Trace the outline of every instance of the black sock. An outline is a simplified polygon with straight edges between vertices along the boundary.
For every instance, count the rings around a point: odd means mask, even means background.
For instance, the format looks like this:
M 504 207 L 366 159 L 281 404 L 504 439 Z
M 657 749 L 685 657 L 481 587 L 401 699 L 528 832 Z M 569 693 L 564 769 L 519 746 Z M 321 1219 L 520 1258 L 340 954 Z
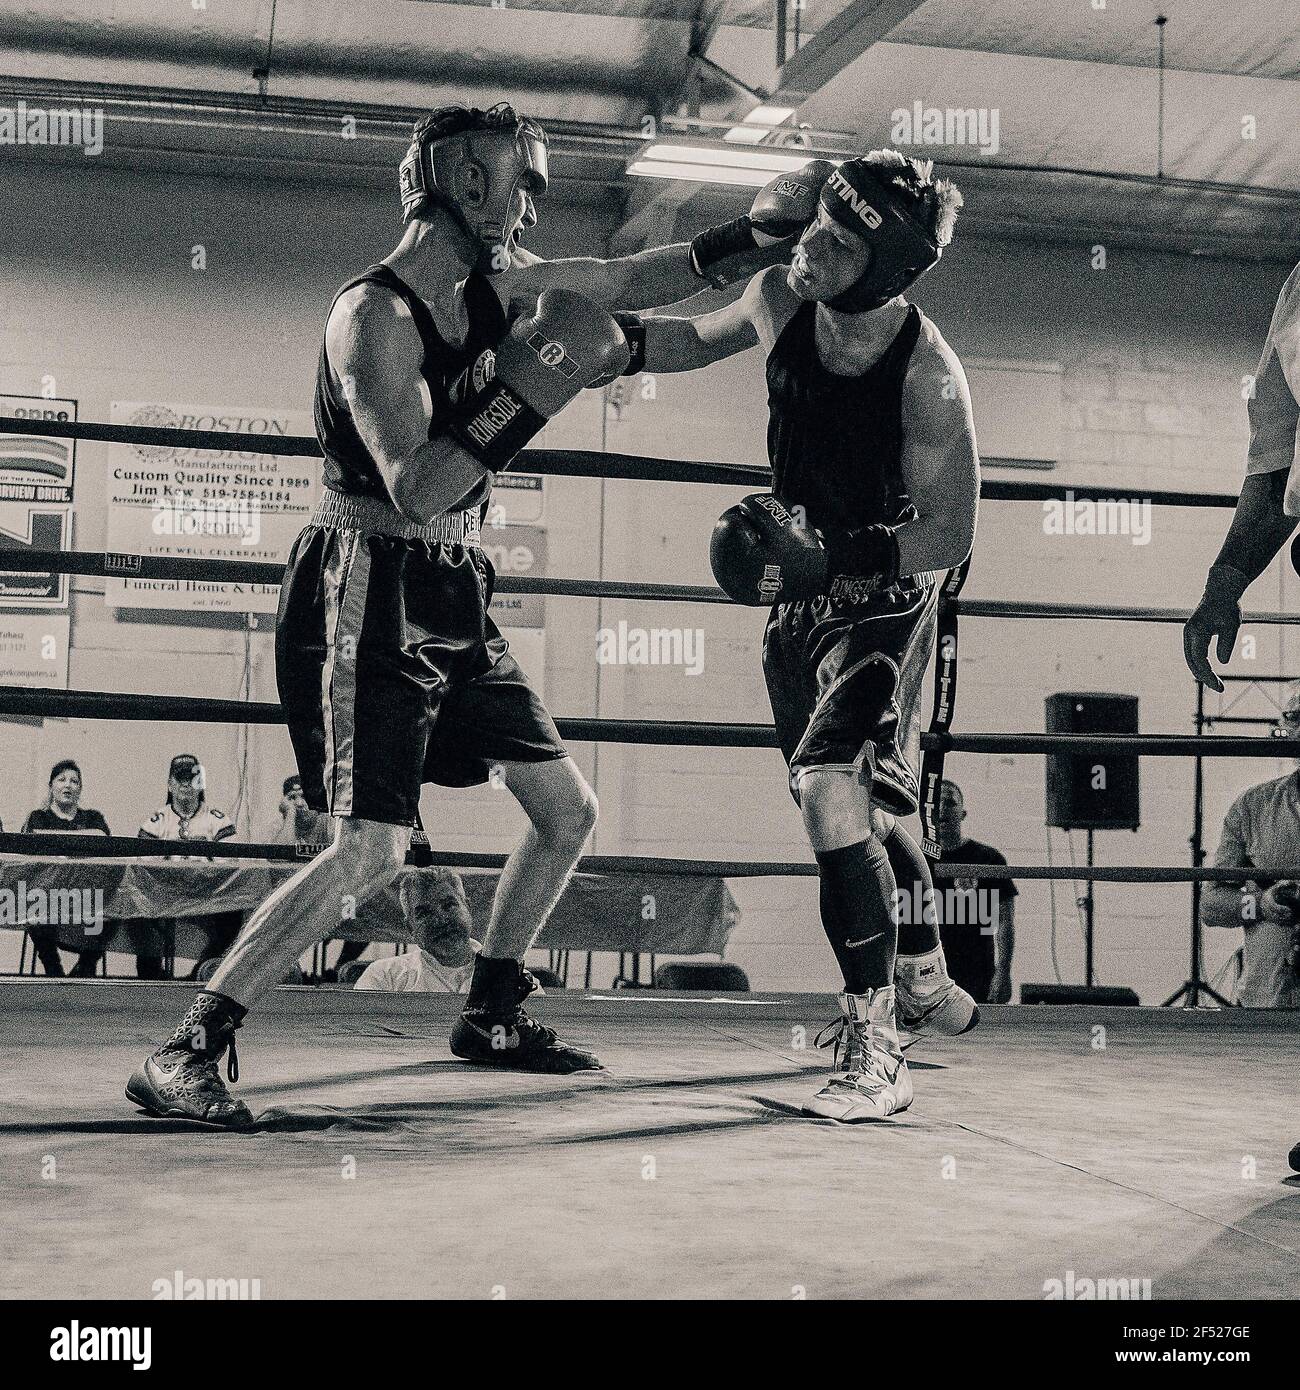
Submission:
M 934 950 L 939 943 L 933 880 L 928 860 L 911 836 L 896 822 L 884 844 L 902 901 L 898 921 L 898 954 L 919 955 Z
M 843 973 L 846 993 L 858 994 L 891 984 L 897 935 L 893 912 L 895 881 L 887 853 L 875 835 L 865 841 L 834 850 L 815 852 L 820 874 L 820 904 L 823 926 Z
M 512 991 L 516 988 L 521 970 L 521 963 L 513 958 L 492 958 L 480 953 L 476 955 L 467 1000 L 466 1007 L 481 1008 L 501 1007 L 506 1001 L 513 1002 Z

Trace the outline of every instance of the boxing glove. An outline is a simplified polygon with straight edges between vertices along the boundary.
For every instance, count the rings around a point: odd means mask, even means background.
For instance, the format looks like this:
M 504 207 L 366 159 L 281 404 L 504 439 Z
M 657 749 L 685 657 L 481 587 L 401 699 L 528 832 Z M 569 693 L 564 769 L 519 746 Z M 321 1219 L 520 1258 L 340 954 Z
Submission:
M 754 275 L 758 270 L 787 261 L 796 241 L 816 215 L 820 190 L 837 166 L 831 160 L 812 160 L 795 173 L 778 175 L 759 191 L 748 214 L 700 233 L 691 242 L 690 251 L 692 271 L 718 289 Z
M 630 360 L 630 351 L 622 329 L 610 313 L 575 291 L 559 288 L 544 291 L 534 312 L 517 317 L 496 347 L 492 378 L 477 385 L 462 380 L 462 392 L 446 431 L 493 472 L 500 472 L 546 422 L 590 384 L 606 374 L 618 375 Z
M 628 311 L 614 311 L 613 316 L 622 332 L 629 351 L 629 360 L 621 371 L 611 369 L 589 384 L 591 388 L 602 388 L 621 376 L 632 376 L 642 371 L 645 365 L 646 345 L 646 331 L 644 322 L 638 314 Z
M 895 531 L 877 524 L 828 536 L 804 524 L 770 493 L 752 494 L 724 513 L 715 526 L 710 547 L 711 566 L 719 586 L 736 602 L 754 607 L 826 595 L 843 604 L 857 603 L 898 581 L 901 560 Z

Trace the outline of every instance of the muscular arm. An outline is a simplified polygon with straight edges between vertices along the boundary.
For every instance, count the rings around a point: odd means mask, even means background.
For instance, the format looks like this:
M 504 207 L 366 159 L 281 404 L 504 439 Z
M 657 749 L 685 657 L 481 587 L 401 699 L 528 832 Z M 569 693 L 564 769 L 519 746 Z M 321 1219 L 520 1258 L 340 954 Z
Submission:
M 975 533 L 979 491 L 979 468 L 968 384 L 958 358 L 939 336 L 927 344 L 924 340 L 905 381 L 903 408 L 904 440 L 901 471 L 919 518 L 900 527 L 897 534 L 903 575 L 953 567 L 969 556 Z
M 653 316 L 645 319 L 646 339 L 645 372 L 670 373 L 694 370 L 755 346 L 760 340 L 756 324 L 763 309 L 763 274 L 752 277 L 740 298 L 715 311 L 692 318 Z
M 709 287 L 690 267 L 688 242 L 641 251 L 626 257 L 605 260 L 583 257 L 546 261 L 519 247 L 514 251 L 512 267 L 499 278 L 498 288 L 506 302 L 525 301 L 529 306 L 546 289 L 565 288 L 578 291 L 605 308 L 635 310 L 677 303 Z
M 451 507 L 473 489 L 489 470 L 447 435 L 428 439 L 431 409 L 428 387 L 420 372 L 423 347 L 406 305 L 382 288 L 364 284 L 340 297 L 331 313 L 326 332 L 327 356 L 341 385 L 359 435 L 374 459 L 395 506 L 410 520 L 422 524 Z

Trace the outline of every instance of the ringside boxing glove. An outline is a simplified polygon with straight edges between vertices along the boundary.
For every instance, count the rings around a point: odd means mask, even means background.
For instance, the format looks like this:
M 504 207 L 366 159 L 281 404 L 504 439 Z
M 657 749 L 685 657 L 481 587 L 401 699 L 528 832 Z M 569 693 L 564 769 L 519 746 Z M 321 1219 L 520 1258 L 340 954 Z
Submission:
M 700 233 L 690 243 L 691 267 L 695 273 L 718 289 L 748 278 L 761 269 L 787 261 L 798 237 L 815 217 L 822 186 L 837 166 L 830 160 L 812 160 L 794 173 L 778 175 L 759 191 L 748 214 Z
M 889 526 L 873 525 L 823 537 L 819 531 L 804 525 L 770 493 L 752 494 L 724 513 L 715 526 L 710 547 L 711 568 L 720 587 L 736 602 L 757 607 L 826 595 L 839 602 L 857 603 L 898 581 L 900 565 L 897 535 Z
M 575 291 L 559 288 L 543 291 L 534 312 L 516 318 L 495 349 L 494 369 L 489 380 L 478 383 L 463 382 L 464 394 L 454 409 L 446 431 L 494 473 L 503 470 L 518 451 L 543 428 L 547 421 L 591 383 L 606 374 L 618 375 L 629 360 L 630 351 L 622 329 L 610 313 Z

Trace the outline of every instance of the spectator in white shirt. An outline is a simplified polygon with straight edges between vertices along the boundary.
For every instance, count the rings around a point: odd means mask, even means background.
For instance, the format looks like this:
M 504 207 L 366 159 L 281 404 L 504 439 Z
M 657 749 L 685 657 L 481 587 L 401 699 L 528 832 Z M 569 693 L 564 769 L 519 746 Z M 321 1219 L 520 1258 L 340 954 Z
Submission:
M 408 991 L 466 993 L 480 943 L 471 937 L 472 922 L 462 880 L 456 872 L 438 867 L 408 872 L 400 883 L 402 909 L 412 941 L 411 947 L 399 955 L 371 962 L 353 987 L 360 990 Z
M 205 770 L 198 758 L 191 754 L 177 754 L 169 765 L 167 802 L 143 822 L 137 833 L 140 838 L 159 840 L 220 841 L 233 837 L 237 829 L 225 812 L 207 803 Z M 168 928 L 175 929 L 171 919 L 137 919 L 130 928 L 136 951 L 139 978 L 163 979 L 163 958 Z M 189 978 L 194 978 L 205 961 L 222 956 L 234 942 L 243 924 L 243 912 L 221 912 L 188 918 L 189 924 L 204 931 L 207 938 Z

